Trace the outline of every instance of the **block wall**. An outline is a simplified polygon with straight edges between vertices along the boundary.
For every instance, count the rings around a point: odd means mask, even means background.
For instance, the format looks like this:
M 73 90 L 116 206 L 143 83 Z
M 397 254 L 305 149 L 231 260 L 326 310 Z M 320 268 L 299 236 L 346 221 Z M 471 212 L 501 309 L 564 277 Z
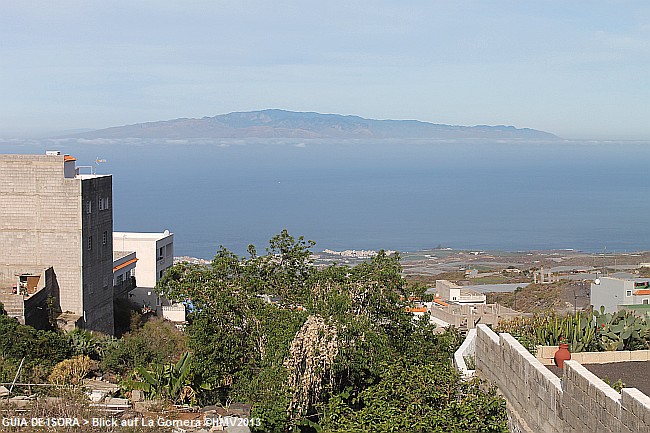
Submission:
M 64 167 L 63 156 L 29 155 L 0 155 L 0 284 L 9 284 L 14 280 L 16 272 L 26 268 L 35 267 L 41 268 L 54 267 L 59 285 L 62 310 L 80 314 L 82 309 L 81 284 L 82 272 L 81 239 L 82 223 L 80 218 L 81 210 L 81 189 L 79 180 L 64 178 Z
M 507 401 L 511 432 L 540 432 L 551 433 L 570 432 L 637 433 L 650 431 L 650 398 L 634 388 L 623 389 L 621 395 L 576 361 L 566 361 L 562 379 L 555 376 L 509 334 L 496 334 L 484 325 L 478 325 L 475 345 L 477 374 L 497 385 Z

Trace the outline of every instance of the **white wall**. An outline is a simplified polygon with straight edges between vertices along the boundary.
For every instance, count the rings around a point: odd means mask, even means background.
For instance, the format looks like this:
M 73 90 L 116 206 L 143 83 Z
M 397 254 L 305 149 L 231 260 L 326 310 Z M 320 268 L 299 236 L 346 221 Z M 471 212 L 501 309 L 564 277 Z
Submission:
M 154 288 L 160 277 L 160 272 L 165 270 L 173 265 L 173 234 L 167 231 L 163 233 L 151 233 L 113 232 L 113 242 L 115 250 L 126 251 L 135 251 L 138 259 L 137 265 L 134 272 L 136 280 L 137 287 L 143 287 Z M 158 258 L 161 246 L 163 249 L 163 254 L 162 259 Z
M 629 305 L 634 304 L 634 296 L 626 296 L 627 291 L 634 292 L 634 282 L 610 277 L 603 277 L 599 279 L 599 284 L 591 283 L 591 305 L 597 310 L 604 306 L 606 312 L 617 312 L 617 305 Z

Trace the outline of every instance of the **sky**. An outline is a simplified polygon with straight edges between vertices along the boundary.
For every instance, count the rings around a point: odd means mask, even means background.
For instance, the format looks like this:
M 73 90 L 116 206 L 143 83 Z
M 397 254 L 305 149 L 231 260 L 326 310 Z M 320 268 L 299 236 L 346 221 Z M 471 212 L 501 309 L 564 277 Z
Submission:
M 567 139 L 650 140 L 650 2 L 638 1 L 404 0 L 311 1 L 213 0 L 198 1 L 134 0 L 1 0 L 0 11 L 0 137 L 35 137 L 84 128 L 90 129 L 183 117 L 197 117 L 269 108 L 357 115 L 377 119 L 410 119 L 458 125 L 502 124 L 546 130 Z

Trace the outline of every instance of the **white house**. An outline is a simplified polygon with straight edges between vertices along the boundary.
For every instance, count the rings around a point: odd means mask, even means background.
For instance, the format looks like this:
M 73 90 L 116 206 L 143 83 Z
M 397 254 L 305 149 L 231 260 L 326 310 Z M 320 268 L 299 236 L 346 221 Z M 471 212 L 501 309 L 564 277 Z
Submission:
M 126 251 L 135 251 L 138 261 L 134 273 L 137 287 L 146 288 L 153 288 L 162 277 L 167 269 L 173 265 L 173 259 L 174 255 L 173 246 L 173 234 L 166 230 L 162 233 L 113 232 L 113 244 L 115 250 Z
M 595 310 L 604 305 L 606 312 L 616 312 L 620 306 L 646 305 L 650 303 L 650 279 L 646 278 L 624 278 L 602 277 L 594 281 L 591 285 L 591 304 Z
M 436 290 L 438 295 L 443 300 L 453 304 L 468 305 L 482 305 L 486 304 L 486 295 L 478 292 L 474 290 L 459 286 L 456 284 L 446 280 L 436 280 Z

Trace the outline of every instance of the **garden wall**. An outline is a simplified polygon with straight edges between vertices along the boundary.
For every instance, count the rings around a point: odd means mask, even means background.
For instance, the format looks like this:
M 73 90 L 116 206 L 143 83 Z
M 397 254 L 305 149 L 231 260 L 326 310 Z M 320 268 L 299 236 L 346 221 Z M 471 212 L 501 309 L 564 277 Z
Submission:
M 497 385 L 507 401 L 510 428 L 511 432 L 543 432 L 548 433 L 596 431 L 606 433 L 650 432 L 650 398 L 634 388 L 627 388 L 618 393 L 576 361 L 565 362 L 563 379 L 558 378 L 509 334 L 495 334 L 487 325 L 478 325 L 474 343 L 475 347 L 476 371 L 479 376 Z
M 571 354 L 571 359 L 582 364 L 598 364 L 619 362 L 642 361 L 650 361 L 650 350 L 637 350 L 633 351 L 616 351 L 594 352 L 580 352 Z M 556 346 L 537 346 L 536 357 L 543 365 L 554 365 L 554 356 L 559 347 Z

